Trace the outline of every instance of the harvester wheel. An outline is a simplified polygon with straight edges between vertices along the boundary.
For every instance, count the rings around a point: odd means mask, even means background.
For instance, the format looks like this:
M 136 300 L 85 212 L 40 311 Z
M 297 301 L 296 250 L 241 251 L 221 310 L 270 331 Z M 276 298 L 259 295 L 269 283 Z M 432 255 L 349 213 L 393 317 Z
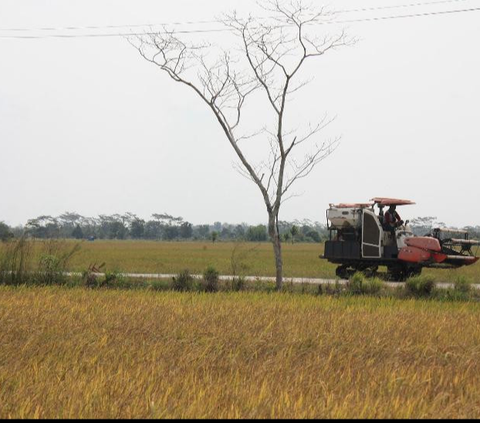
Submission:
M 394 267 L 389 267 L 387 275 L 388 280 L 396 282 L 405 282 L 409 278 L 421 275 L 422 267 L 400 266 L 396 266 Z
M 411 267 L 407 269 L 406 273 L 406 277 L 407 279 L 411 277 L 413 277 L 420 276 L 422 272 L 422 267 Z
M 402 266 L 397 266 L 393 267 L 388 267 L 387 278 L 388 280 L 394 282 L 404 282 L 407 278 L 406 270 L 407 269 Z

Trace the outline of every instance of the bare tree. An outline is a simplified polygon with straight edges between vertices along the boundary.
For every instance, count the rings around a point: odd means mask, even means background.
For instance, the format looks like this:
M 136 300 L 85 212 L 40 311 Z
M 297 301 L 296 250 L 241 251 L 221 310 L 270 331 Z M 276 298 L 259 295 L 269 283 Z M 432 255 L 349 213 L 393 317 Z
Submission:
M 190 87 L 213 113 L 239 159 L 238 170 L 257 185 L 262 195 L 268 214 L 268 232 L 273 245 L 275 259 L 277 288 L 281 290 L 283 279 L 282 247 L 278 224 L 281 206 L 286 201 L 295 182 L 308 176 L 316 166 L 336 149 L 339 139 L 315 143 L 315 136 L 332 121 L 323 116 L 315 125 L 309 124 L 305 131 L 287 129 L 286 112 L 293 109 L 288 105 L 294 95 L 307 85 L 308 81 L 301 81 L 299 76 L 306 63 L 319 58 L 329 51 L 348 44 L 344 32 L 336 36 L 312 36 L 326 20 L 332 16 L 323 9 L 316 11 L 311 7 L 305 7 L 301 0 L 292 0 L 288 3 L 272 0 L 260 5 L 268 14 L 268 18 L 250 17 L 243 19 L 234 14 L 223 17 L 222 22 L 239 43 L 237 55 L 233 49 L 226 50 L 214 44 L 189 42 L 180 39 L 179 34 L 170 30 L 148 33 L 131 42 L 145 59 L 157 66 L 175 81 Z M 264 114 L 273 116 L 271 125 L 254 132 L 244 121 L 246 100 L 256 95 L 255 105 L 264 100 Z M 245 143 L 254 141 L 268 145 L 265 159 L 258 163 L 247 156 Z

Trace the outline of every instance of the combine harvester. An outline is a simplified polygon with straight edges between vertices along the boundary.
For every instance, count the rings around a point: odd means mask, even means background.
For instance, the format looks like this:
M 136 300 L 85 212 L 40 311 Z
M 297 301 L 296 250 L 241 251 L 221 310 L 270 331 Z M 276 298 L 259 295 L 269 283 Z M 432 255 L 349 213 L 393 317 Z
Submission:
M 407 223 L 400 222 L 396 228 L 387 227 L 384 221 L 384 207 L 414 205 L 413 201 L 385 198 L 374 198 L 368 203 L 331 205 L 327 212 L 327 223 L 330 234 L 330 240 L 326 242 L 324 255 L 322 258 L 339 265 L 336 271 L 338 278 L 347 279 L 357 271 L 371 275 L 375 274 L 380 266 L 386 266 L 388 279 L 394 281 L 403 281 L 410 277 L 419 275 L 423 268 L 434 268 L 453 269 L 474 264 L 480 259 L 472 250 L 475 246 L 477 254 L 480 241 L 470 240 L 467 231 L 453 229 L 439 228 L 424 236 L 415 236 Z M 377 206 L 378 213 L 374 212 Z

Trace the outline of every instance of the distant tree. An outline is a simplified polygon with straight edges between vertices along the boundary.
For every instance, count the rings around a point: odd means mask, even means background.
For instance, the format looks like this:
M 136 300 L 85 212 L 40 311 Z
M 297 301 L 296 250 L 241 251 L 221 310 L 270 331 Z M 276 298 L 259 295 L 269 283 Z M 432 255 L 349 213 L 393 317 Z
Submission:
M 11 228 L 10 229 L 12 233 L 15 238 L 19 238 L 23 236 L 24 236 L 25 232 L 25 228 L 22 226 L 21 225 Z
M 178 238 L 179 236 L 179 227 L 177 226 L 164 226 L 163 231 L 163 239 L 166 240 L 170 241 Z
M 71 234 L 72 237 L 76 239 L 84 239 L 84 234 L 82 229 L 80 225 L 77 224 L 73 230 Z
M 436 217 L 429 216 L 427 217 L 418 217 L 411 220 L 410 223 L 412 230 L 416 235 L 423 235 L 430 234 L 435 227 L 442 227 L 446 226 L 444 222 L 438 222 Z
M 299 230 L 297 226 L 293 225 L 290 230 L 290 232 L 292 244 L 294 244 L 295 240 L 299 233 Z
M 188 239 L 192 238 L 193 234 L 193 228 L 192 224 L 188 222 L 185 222 L 181 224 L 179 230 L 179 234 L 182 239 Z
M 476 239 L 476 240 L 480 239 L 480 226 L 468 226 L 463 228 L 465 230 L 470 234 L 470 238 L 472 239 Z
M 267 229 L 265 225 L 259 225 L 257 226 L 253 226 L 248 229 L 246 236 L 247 240 L 251 242 L 263 242 L 268 240 L 268 236 Z
M 60 231 L 60 227 L 57 219 L 51 216 L 44 215 L 38 217 L 34 219 L 29 220 L 26 225 L 26 230 L 27 234 L 35 238 L 46 239 L 59 237 Z
M 144 236 L 146 239 L 155 240 L 161 239 L 162 233 L 162 226 L 158 221 L 154 220 L 149 220 L 151 221 L 146 222 L 144 230 Z
M 234 231 L 234 237 L 239 240 L 245 238 L 245 232 L 246 234 L 245 228 L 241 225 L 236 225 Z
M 210 234 L 210 230 L 209 225 L 201 225 L 196 228 L 197 235 L 198 234 L 199 239 L 208 239 Z
M 111 239 L 124 240 L 127 236 L 128 231 L 122 221 L 114 221 L 109 224 L 109 233 L 108 237 Z
M 99 238 L 99 223 L 98 219 L 94 218 L 86 217 L 82 217 L 82 218 L 79 223 L 79 224 L 82 229 L 84 236 L 85 239 L 94 238 Z
M 183 222 L 183 218 L 181 217 L 175 217 L 166 213 L 162 213 L 164 214 L 153 214 L 152 217 L 159 222 L 164 225 L 171 226 L 177 226 L 182 224 Z
M 127 212 L 122 215 L 117 215 L 118 217 L 122 222 L 127 228 L 131 228 L 132 223 L 135 221 L 141 220 L 136 214 L 129 212 Z
M 217 241 L 218 237 L 218 232 L 214 231 L 212 232 L 211 233 L 211 237 L 212 243 L 215 243 Z
M 145 221 L 141 219 L 137 218 L 136 218 L 130 222 L 130 236 L 134 239 L 140 239 L 144 238 L 145 230 Z
M 0 222 L 0 241 L 4 241 L 4 242 L 14 237 L 13 233 L 10 227 L 4 223 L 2 222 Z
M 322 242 L 321 241 L 321 237 L 320 235 L 317 231 L 313 230 L 310 230 L 305 234 L 307 238 L 310 238 L 313 242 L 318 243 Z
M 232 238 L 233 234 L 231 230 L 228 226 L 224 225 L 223 226 L 222 230 L 220 234 L 221 239 L 226 240 L 228 240 Z
M 57 220 L 61 226 L 72 228 L 73 228 L 79 224 L 82 219 L 85 219 L 81 215 L 75 212 L 65 212 L 57 218 Z

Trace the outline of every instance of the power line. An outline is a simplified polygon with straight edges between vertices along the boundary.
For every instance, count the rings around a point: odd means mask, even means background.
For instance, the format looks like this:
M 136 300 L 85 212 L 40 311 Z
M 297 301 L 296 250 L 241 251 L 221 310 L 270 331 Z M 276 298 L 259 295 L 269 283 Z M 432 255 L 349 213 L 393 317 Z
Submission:
M 181 26 L 192 25 L 219 24 L 218 20 L 205 20 L 201 21 L 192 21 L 161 23 L 130 24 L 124 25 L 82 26 L 52 27 L 26 28 L 0 28 L 0 31 L 5 32 L 9 32 L 54 31 L 64 31 L 87 30 L 131 28 L 166 26 L 183 25 Z M 438 1 L 418 2 L 414 3 L 364 8 L 339 10 L 333 13 L 352 13 L 387 10 L 403 8 L 426 6 L 464 2 L 469 0 L 440 0 Z M 263 17 L 262 19 L 271 19 L 268 17 Z M 203 30 L 199 30 L 200 33 Z
M 417 13 L 413 14 L 375 17 L 338 21 L 334 21 L 313 23 L 310 25 L 324 25 L 341 24 L 358 23 L 376 21 L 382 21 L 396 19 L 402 19 L 423 17 L 445 15 L 450 15 L 462 13 L 476 12 L 480 11 L 480 7 L 476 8 L 431 12 Z M 126 33 L 98 34 L 57 34 L 38 36 L 20 35 L 22 36 L 10 35 L 0 36 L 0 39 L 42 39 L 61 38 L 65 39 L 76 38 L 92 38 L 121 37 L 154 35 L 158 32 L 146 31 L 147 32 L 133 33 L 134 32 Z M 229 32 L 233 30 L 229 28 L 224 28 L 220 29 L 190 30 L 179 30 L 175 31 L 175 34 L 191 34 L 206 33 Z
M 336 24 L 355 23 L 374 21 L 388 20 L 395 19 L 402 19 L 411 18 L 432 16 L 445 15 L 450 15 L 460 13 L 464 13 L 475 12 L 480 11 L 480 7 L 475 8 L 457 10 L 453 10 L 433 12 L 429 12 L 419 13 L 404 15 L 393 16 L 375 17 L 350 20 L 348 20 L 331 22 Z M 329 22 L 324 24 L 330 24 Z
M 371 11 L 388 10 L 402 8 L 418 7 L 423 6 L 440 5 L 438 4 L 455 3 L 467 1 L 470 0 L 438 0 L 440 1 L 421 2 L 406 4 L 397 5 L 383 6 L 356 9 L 342 10 L 338 11 L 341 13 L 362 12 Z

